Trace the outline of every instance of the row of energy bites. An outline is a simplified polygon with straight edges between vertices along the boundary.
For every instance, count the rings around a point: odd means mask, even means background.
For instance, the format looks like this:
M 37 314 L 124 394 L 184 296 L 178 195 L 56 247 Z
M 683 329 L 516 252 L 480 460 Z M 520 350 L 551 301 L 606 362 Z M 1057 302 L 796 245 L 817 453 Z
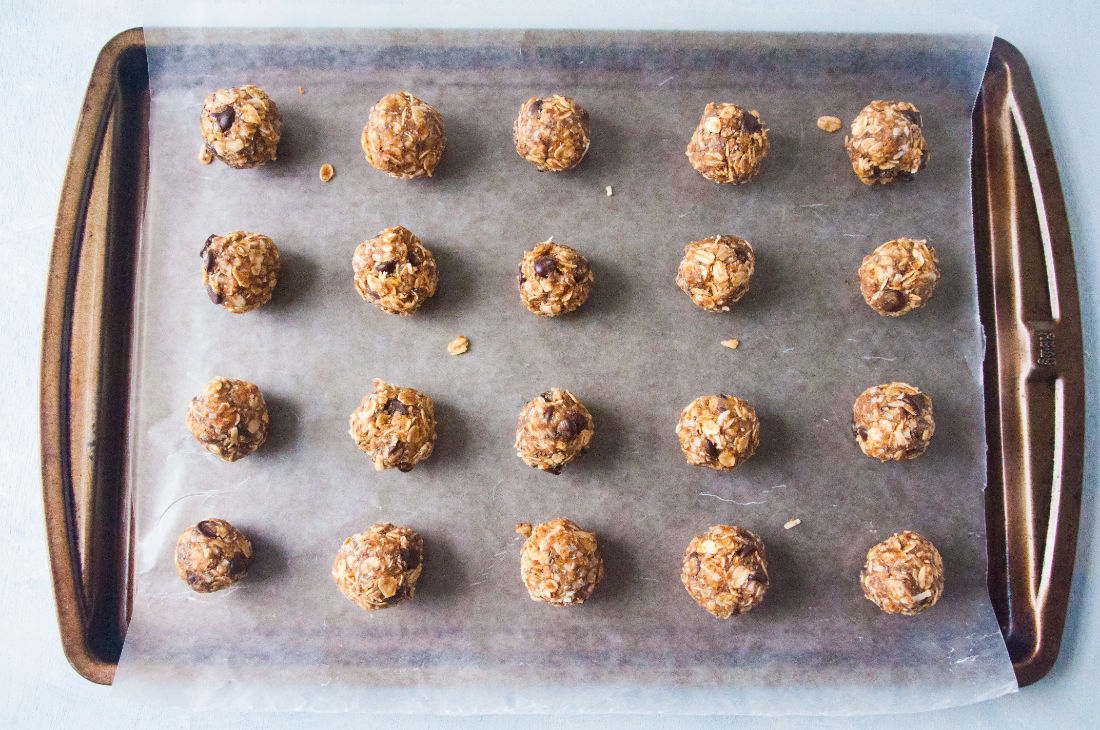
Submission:
M 762 600 L 769 582 L 765 548 L 759 537 L 743 528 L 718 525 L 692 540 L 685 554 L 682 581 L 695 601 L 720 619 L 745 612 Z M 366 609 L 384 608 L 413 597 L 424 559 L 422 540 L 413 529 L 382 523 L 344 540 L 333 566 L 333 576 L 343 593 Z M 602 578 L 604 568 L 595 535 L 564 518 L 537 525 L 516 526 L 526 538 L 521 554 L 521 573 L 532 599 L 558 605 L 582 604 Z M 378 381 L 351 417 L 350 434 L 378 468 L 408 471 L 431 454 L 436 436 L 432 398 L 415 390 Z M 446 146 L 444 127 L 440 112 L 407 92 L 386 95 L 372 110 L 361 139 L 368 163 L 398 178 L 430 177 Z M 408 230 L 395 226 L 358 246 L 353 259 L 356 287 L 363 298 L 389 313 L 411 315 L 436 290 L 437 270 L 431 252 Z M 216 91 L 206 99 L 201 117 L 204 163 L 216 157 L 235 169 L 274 161 L 283 123 L 276 105 L 256 86 Z M 845 145 L 857 176 L 867 185 L 911 178 L 928 160 L 919 111 L 910 103 L 874 101 L 854 120 Z M 871 548 L 860 579 L 865 595 L 887 612 L 913 615 L 933 606 L 943 591 L 943 564 L 937 549 L 924 537 L 906 530 Z M 883 461 L 913 459 L 925 452 L 935 428 L 930 398 L 909 384 L 893 382 L 867 389 L 853 407 L 852 433 L 865 454 Z M 213 301 L 236 313 L 248 312 L 270 300 L 279 271 L 279 250 L 267 236 L 240 231 L 209 238 L 202 251 L 203 281 Z M 728 103 L 709 103 L 685 153 L 697 171 L 717 183 L 743 184 L 755 177 L 768 151 L 767 127 L 757 113 Z M 246 381 L 214 378 L 192 402 L 187 417 L 189 429 L 206 448 L 228 462 L 242 458 L 264 443 L 269 419 L 261 391 Z M 753 405 L 731 395 L 699 397 L 683 410 L 676 429 L 687 463 L 723 470 L 732 470 L 754 454 L 760 427 Z M 587 449 L 595 428 L 590 412 L 570 391 L 552 388 L 522 408 L 514 447 L 527 464 L 555 474 Z M 898 317 L 928 302 L 939 276 L 935 251 L 923 240 L 901 238 L 885 243 L 864 259 L 859 272 L 863 298 L 880 314 Z M 523 103 L 513 129 L 517 152 L 543 171 L 565 171 L 579 164 L 590 145 L 588 113 L 571 98 L 555 95 Z M 676 282 L 704 310 L 726 311 L 747 292 L 755 264 L 752 245 L 736 236 L 722 235 L 688 244 Z M 575 310 L 589 297 L 595 277 L 586 258 L 567 246 L 546 241 L 525 254 L 519 268 L 521 301 L 535 314 L 552 317 Z M 191 589 L 207 593 L 231 585 L 245 575 L 253 557 L 249 540 L 223 519 L 207 519 L 184 531 L 176 545 L 176 570 Z M 834 117 L 817 122 L 827 132 L 840 128 Z

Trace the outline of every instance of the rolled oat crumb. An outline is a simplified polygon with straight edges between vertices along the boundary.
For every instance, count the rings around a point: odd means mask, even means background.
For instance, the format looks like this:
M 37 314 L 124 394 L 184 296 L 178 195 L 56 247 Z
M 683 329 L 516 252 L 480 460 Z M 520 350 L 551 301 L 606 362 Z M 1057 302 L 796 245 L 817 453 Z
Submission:
M 903 531 L 876 545 L 868 551 L 865 565 L 860 575 L 860 581 L 865 597 L 875 603 L 885 612 L 906 615 L 916 615 L 930 608 L 938 601 L 944 590 L 944 568 L 941 555 L 932 543 L 920 534 L 910 531 Z
M 416 584 L 421 573 L 423 561 L 423 540 L 412 528 L 395 526 L 390 523 L 379 523 L 364 531 L 345 539 L 334 561 L 332 575 L 338 587 L 345 596 L 366 610 L 384 609 L 414 598 Z
M 468 352 L 470 343 L 467 337 L 460 335 L 448 344 L 448 352 L 453 355 L 460 355 Z
M 681 580 L 688 592 L 697 603 L 717 618 L 724 619 L 747 612 L 762 601 L 769 585 L 765 545 L 758 536 L 743 528 L 717 524 L 703 534 L 692 539 L 685 553 Z
M 402 472 L 408 472 L 432 454 L 436 437 L 436 422 L 432 397 L 413 389 L 390 385 L 376 378 L 374 382 L 374 392 L 365 396 L 360 405 L 350 416 L 349 433 L 360 449 L 370 455 L 376 470 L 396 468 Z
M 214 160 L 214 156 L 209 147 L 204 144 L 200 149 L 198 155 L 198 159 L 202 164 L 207 165 L 211 164 Z
M 521 411 L 518 422 L 515 447 L 520 458 L 530 466 L 559 475 L 563 467 L 580 454 L 587 452 L 590 441 L 594 433 L 594 421 L 589 411 L 570 391 L 556 388 L 545 392 L 525 405 Z
M 759 443 L 759 423 L 753 406 L 740 398 L 727 395 L 701 396 L 682 411 L 676 430 L 685 458 L 689 464 L 708 467 L 716 470 L 725 471 L 734 469 L 752 456 Z
M 300 86 L 298 89 L 298 91 L 300 95 L 304 95 L 305 94 L 305 90 L 304 88 Z
M 225 520 L 212 518 L 201 521 L 186 529 L 177 540 L 175 551 L 175 562 L 178 575 L 191 590 L 202 593 L 214 592 L 235 584 L 247 573 L 253 558 L 252 546 L 248 538 Z
M 869 388 L 858 397 L 853 407 L 852 433 L 864 454 L 883 462 L 915 459 L 925 453 L 935 430 L 932 399 L 911 385 L 901 382 L 893 382 Z
M 728 339 L 721 341 L 721 344 L 726 347 L 732 349 L 737 349 L 740 343 L 738 339 Z
M 526 522 L 516 526 L 516 531 L 527 537 L 521 551 L 521 576 L 532 600 L 548 602 L 555 606 L 568 606 L 583 603 L 591 594 L 604 575 L 604 565 L 599 552 L 595 533 L 583 530 L 569 519 L 559 518 L 533 527 Z
M 789 530 L 801 524 L 802 520 L 798 518 L 794 518 L 787 521 L 784 525 L 784 529 Z
M 612 186 L 608 185 L 605 189 L 606 196 L 609 197 L 613 196 L 613 190 Z
M 839 130 L 842 126 L 842 122 L 838 117 L 832 116 L 822 116 L 817 119 L 817 126 L 821 129 L 827 132 L 832 133 Z
M 334 177 L 334 169 L 331 164 L 325 163 L 320 168 L 319 176 L 322 182 L 328 182 Z
M 411 315 L 428 299 L 434 295 L 438 282 L 437 264 L 430 250 L 423 246 L 419 238 L 402 226 L 395 226 L 382 231 L 375 237 L 359 244 L 353 256 L 354 284 L 362 298 L 388 313 L 404 316 Z

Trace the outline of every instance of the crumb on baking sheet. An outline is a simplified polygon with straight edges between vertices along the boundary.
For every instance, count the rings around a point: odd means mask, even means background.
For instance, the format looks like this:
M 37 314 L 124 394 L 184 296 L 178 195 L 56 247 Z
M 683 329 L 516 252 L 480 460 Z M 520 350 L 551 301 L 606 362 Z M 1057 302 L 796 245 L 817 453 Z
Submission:
M 818 127 L 824 131 L 831 133 L 838 131 L 842 126 L 842 122 L 838 117 L 826 115 L 818 118 L 816 123 Z
M 722 345 L 730 349 L 737 349 L 741 342 L 737 339 L 729 339 L 721 341 Z
M 784 523 L 784 529 L 789 530 L 801 524 L 801 519 L 797 518 L 793 518 Z
M 329 182 L 334 176 L 334 169 L 331 164 L 325 163 L 320 168 L 319 174 L 322 182 Z
M 607 197 L 610 197 L 614 195 L 612 186 L 609 185 L 605 187 L 605 193 Z
M 214 158 L 208 146 L 204 144 L 200 149 L 198 155 L 198 159 L 202 164 L 207 165 L 211 164 Z
M 468 352 L 470 343 L 467 337 L 460 335 L 448 344 L 448 352 L 453 355 L 460 355 Z

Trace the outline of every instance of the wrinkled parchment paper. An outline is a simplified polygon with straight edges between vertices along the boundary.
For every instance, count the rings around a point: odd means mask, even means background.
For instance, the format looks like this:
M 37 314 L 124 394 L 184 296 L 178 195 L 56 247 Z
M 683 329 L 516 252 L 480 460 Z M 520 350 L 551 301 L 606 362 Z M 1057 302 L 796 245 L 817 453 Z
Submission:
M 971 108 L 990 46 L 990 37 L 566 32 L 149 31 L 152 88 L 150 191 L 141 251 L 132 428 L 132 478 L 138 534 L 133 618 L 116 680 L 119 691 L 162 695 L 193 707 L 433 712 L 585 711 L 832 714 L 930 709 L 989 699 L 1016 687 L 987 593 L 983 488 L 986 470 L 981 375 L 983 336 L 977 313 L 970 189 Z M 748 527 L 766 540 L 773 582 L 764 604 L 744 617 L 718 622 L 689 599 L 678 578 L 689 539 L 718 522 Z M 826 134 L 814 125 L 819 115 L 852 116 L 876 97 L 910 100 L 922 110 L 932 159 L 913 183 L 867 188 L 851 172 L 840 133 Z M 412 526 L 425 536 L 425 567 L 414 602 L 368 614 L 337 592 L 329 573 L 342 538 L 381 520 Z M 411 473 L 375 472 L 347 434 L 348 417 L 376 377 L 423 390 L 435 398 L 440 434 L 434 456 Z M 590 602 L 568 610 L 531 602 L 519 578 L 519 523 L 562 516 L 597 531 L 608 570 Z M 286 122 L 277 162 L 251 171 L 199 164 L 199 109 L 209 91 L 243 83 L 258 83 L 277 101 Z M 412 318 L 389 316 L 361 301 L 352 284 L 351 255 L 358 242 L 398 223 L 412 229 L 436 255 L 441 272 L 437 296 Z M 373 102 L 395 90 L 410 90 L 442 111 L 448 148 L 432 180 L 396 181 L 366 165 L 358 139 Z M 946 593 L 932 611 L 912 619 L 886 615 L 863 598 L 857 579 L 867 548 L 901 529 L 916 529 L 936 542 L 947 566 Z M 863 388 L 892 380 L 910 381 L 933 397 L 938 430 L 927 455 L 909 464 L 880 464 L 861 455 L 849 432 L 852 402 Z M 184 427 L 187 402 L 215 375 L 248 379 L 265 391 L 271 414 L 270 440 L 255 455 L 229 465 L 202 450 Z M 284 269 L 270 305 L 235 316 L 210 303 L 201 284 L 199 251 L 208 235 L 239 229 L 267 233 L 281 248 Z M 725 99 L 760 111 L 773 147 L 760 176 L 746 187 L 716 186 L 692 170 L 683 151 L 706 102 Z M 755 403 L 762 422 L 759 453 L 735 473 L 686 466 L 673 431 L 680 411 L 692 398 L 723 391 Z M 938 251 L 944 276 L 930 305 L 898 320 L 878 317 L 860 299 L 856 270 L 865 253 L 898 236 L 928 237 Z M 522 403 L 554 386 L 572 389 L 591 409 L 597 425 L 591 451 L 557 477 L 525 467 L 511 448 Z M 543 175 L 514 153 L 510 127 L 522 100 L 556 92 L 573 96 L 591 112 L 592 147 L 580 168 Z M 746 237 L 759 257 L 751 292 L 726 315 L 700 311 L 673 283 L 685 242 L 721 233 Z M 212 515 L 228 519 L 253 538 L 257 561 L 243 584 L 213 596 L 190 593 L 174 573 L 172 545 L 185 526 Z M 514 274 L 523 251 L 552 236 L 589 256 L 597 279 L 593 296 L 579 312 L 553 320 L 536 318 L 519 303 Z M 470 353 L 455 358 L 445 348 L 460 333 L 472 340 Z M 321 163 L 335 165 L 335 180 L 319 181 Z M 736 352 L 718 343 L 740 338 Z

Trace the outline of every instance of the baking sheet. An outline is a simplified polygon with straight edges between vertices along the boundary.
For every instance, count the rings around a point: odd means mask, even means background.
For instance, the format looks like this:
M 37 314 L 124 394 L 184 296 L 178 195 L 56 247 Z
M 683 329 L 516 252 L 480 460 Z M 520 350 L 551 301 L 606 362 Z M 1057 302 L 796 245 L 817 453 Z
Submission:
M 147 31 L 152 92 L 150 190 L 140 260 L 131 460 L 137 527 L 135 608 L 115 683 L 121 692 L 157 693 L 195 707 L 464 712 L 555 711 L 845 713 L 931 709 L 987 699 L 1016 688 L 985 586 L 985 443 L 969 177 L 970 113 L 992 39 L 974 36 L 418 31 Z M 683 550 L 692 536 L 721 521 L 753 529 L 767 543 L 772 584 L 763 606 L 725 623 L 698 609 L 678 581 Z M 847 122 L 873 98 L 910 99 L 922 110 L 932 159 L 913 183 L 866 189 L 850 171 L 840 134 L 818 131 L 816 117 L 834 113 Z M 370 615 L 347 601 L 332 584 L 330 564 L 343 538 L 383 520 L 415 527 L 425 538 L 425 566 L 414 602 Z M 604 581 L 586 605 L 563 610 L 529 601 L 519 577 L 516 523 L 562 516 L 597 532 L 608 569 Z M 411 473 L 377 473 L 347 434 L 347 419 L 375 377 L 424 390 L 435 398 L 440 433 L 434 456 Z M 278 102 L 286 124 L 277 163 L 246 172 L 198 164 L 198 111 L 207 92 L 240 83 L 258 83 Z M 350 258 L 357 243 L 398 223 L 416 232 L 440 262 L 440 290 L 415 317 L 391 317 L 362 302 L 352 286 Z M 372 103 L 393 90 L 410 90 L 441 110 L 449 147 L 431 180 L 396 181 L 366 165 L 358 140 Z M 857 578 L 867 547 L 901 529 L 916 529 L 937 543 L 947 567 L 947 591 L 935 609 L 913 620 L 884 615 L 862 597 Z M 933 396 L 938 430 L 927 455 L 908 464 L 880 464 L 862 456 L 849 434 L 851 404 L 864 387 L 892 380 L 908 380 Z M 251 380 L 264 390 L 272 417 L 269 443 L 244 461 L 227 465 L 199 448 L 185 428 L 186 403 L 215 374 Z M 745 187 L 714 186 L 692 170 L 682 152 L 705 103 L 726 99 L 758 110 L 770 128 L 771 152 L 760 177 Z M 208 303 L 197 256 L 207 236 L 241 228 L 266 233 L 281 247 L 284 269 L 272 303 L 238 317 Z M 761 415 L 761 445 L 756 457 L 732 474 L 688 467 L 673 432 L 679 412 L 693 397 L 720 392 L 747 397 Z M 855 272 L 862 257 L 881 242 L 903 235 L 931 239 L 945 272 L 930 306 L 898 320 L 879 318 L 861 301 Z M 597 421 L 592 450 L 557 477 L 527 468 L 511 451 L 516 418 L 523 402 L 552 386 L 572 389 Z M 557 91 L 575 97 L 592 114 L 592 150 L 575 172 L 539 175 L 511 146 L 511 122 L 523 99 Z M 720 233 L 745 236 L 758 253 L 753 290 L 727 315 L 699 311 L 673 282 L 685 242 Z M 216 595 L 194 595 L 175 577 L 171 547 L 184 527 L 210 515 L 228 519 L 252 537 L 258 558 L 245 583 Z M 522 252 L 550 236 L 587 254 L 597 277 L 594 293 L 582 310 L 556 320 L 537 319 L 519 303 L 513 276 Z M 460 333 L 471 338 L 471 353 L 451 357 L 445 345 Z M 337 168 L 334 181 L 321 183 L 316 172 L 325 161 Z M 733 336 L 743 343 L 735 352 L 718 344 Z

